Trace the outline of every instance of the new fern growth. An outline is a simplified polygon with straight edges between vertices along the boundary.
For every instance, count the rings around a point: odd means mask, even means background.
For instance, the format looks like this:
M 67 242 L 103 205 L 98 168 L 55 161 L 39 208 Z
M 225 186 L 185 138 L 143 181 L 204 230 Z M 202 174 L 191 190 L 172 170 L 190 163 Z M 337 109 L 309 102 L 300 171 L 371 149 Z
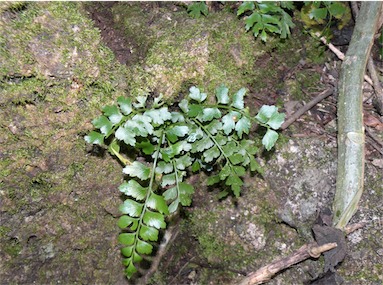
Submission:
M 216 99 L 214 104 L 207 100 L 207 94 L 192 86 L 189 95 L 179 103 L 177 107 L 168 108 L 162 100 L 161 96 L 149 103 L 147 97 L 139 96 L 134 100 L 129 98 L 119 97 L 116 105 L 103 107 L 103 114 L 91 122 L 100 131 L 92 131 L 84 139 L 89 143 L 108 146 L 108 150 L 124 164 L 123 173 L 127 174 L 129 178 L 119 186 L 119 190 L 127 196 L 120 208 L 122 214 L 117 223 L 123 232 L 119 236 L 119 241 L 122 245 L 123 263 L 126 267 L 125 272 L 129 279 L 138 271 L 137 264 L 153 252 L 153 247 L 158 240 L 160 230 L 165 229 L 167 215 L 176 212 L 179 206 L 190 206 L 195 188 L 185 180 L 189 169 L 195 172 L 203 170 L 215 173 L 208 178 L 208 185 L 219 183 L 228 186 L 221 192 L 221 197 L 226 197 L 231 191 L 237 198 L 240 194 L 246 169 L 261 172 L 261 167 L 253 156 L 259 151 L 254 141 L 247 138 L 253 122 L 267 128 L 261 144 L 268 150 L 273 147 L 278 137 L 277 130 L 284 121 L 284 114 L 278 113 L 276 106 L 263 106 L 255 117 L 250 116 L 249 111 L 244 105 L 245 88 L 243 88 L 230 97 L 228 88 L 222 85 L 216 89 Z M 130 149 L 147 158 L 147 163 L 137 161 L 131 162 L 122 153 L 122 149 Z

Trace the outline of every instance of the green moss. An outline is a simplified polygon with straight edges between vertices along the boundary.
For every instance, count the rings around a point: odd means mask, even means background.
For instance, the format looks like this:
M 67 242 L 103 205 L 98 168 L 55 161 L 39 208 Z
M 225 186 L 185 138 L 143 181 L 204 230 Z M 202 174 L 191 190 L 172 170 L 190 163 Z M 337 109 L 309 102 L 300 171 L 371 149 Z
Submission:
M 23 248 L 19 241 L 15 238 L 13 238 L 6 241 L 2 242 L 2 246 L 4 251 L 12 257 L 14 257 L 18 256 L 22 249 Z

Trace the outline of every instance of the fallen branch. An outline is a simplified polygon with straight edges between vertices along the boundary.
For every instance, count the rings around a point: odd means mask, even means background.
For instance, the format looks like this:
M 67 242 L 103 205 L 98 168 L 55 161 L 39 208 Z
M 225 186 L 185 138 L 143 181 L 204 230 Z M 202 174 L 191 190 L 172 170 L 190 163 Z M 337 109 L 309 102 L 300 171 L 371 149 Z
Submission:
M 273 262 L 272 263 L 261 268 L 255 272 L 251 273 L 243 280 L 237 285 L 250 285 L 261 284 L 270 280 L 274 275 L 282 270 L 287 268 L 295 264 L 305 260 L 311 257 L 314 258 L 318 258 L 321 254 L 323 252 L 327 251 L 336 247 L 338 245 L 335 243 L 329 243 L 319 246 L 316 242 L 312 242 L 303 246 L 295 252 L 289 256 Z
M 268 281 L 275 275 L 279 272 L 293 265 L 301 262 L 309 258 L 318 258 L 322 253 L 332 249 L 338 245 L 335 243 L 327 243 L 320 246 L 315 242 L 304 245 L 299 249 L 287 257 L 277 260 L 261 268 L 256 271 L 251 273 L 237 285 L 253 285 L 260 284 L 264 283 Z M 365 222 L 355 223 L 356 224 L 347 225 L 344 229 L 345 234 L 347 235 L 365 226 L 366 224 Z
M 335 88 L 331 87 L 322 92 L 316 97 L 308 103 L 298 110 L 288 119 L 282 124 L 281 129 L 284 130 L 299 118 L 306 112 L 321 101 L 333 94 Z
M 343 53 L 332 44 L 328 42 L 327 41 L 325 37 L 320 37 L 320 33 L 315 33 L 316 36 L 319 37 L 322 42 L 329 47 L 329 48 L 339 59 L 343 61 L 345 57 L 344 53 Z M 373 86 L 373 82 L 371 78 L 367 75 L 364 75 L 364 80 L 370 84 L 372 86 Z

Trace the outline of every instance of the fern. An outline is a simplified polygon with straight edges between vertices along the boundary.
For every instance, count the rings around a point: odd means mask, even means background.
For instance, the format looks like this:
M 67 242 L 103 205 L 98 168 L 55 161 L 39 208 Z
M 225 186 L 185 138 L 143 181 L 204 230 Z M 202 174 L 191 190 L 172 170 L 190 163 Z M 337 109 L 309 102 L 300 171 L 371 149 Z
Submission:
M 203 170 L 213 173 L 208 179 L 207 184 L 224 183 L 227 187 L 220 194 L 221 199 L 231 193 L 239 197 L 243 183 L 242 178 L 248 170 L 262 172 L 262 168 L 253 156 L 259 151 L 254 141 L 247 138 L 253 122 L 264 126 L 267 130 L 262 140 L 264 146 L 268 151 L 273 147 L 278 137 L 277 130 L 283 122 L 285 115 L 278 113 L 276 106 L 263 106 L 255 117 L 251 117 L 248 109 L 244 105 L 245 88 L 241 89 L 230 97 L 228 88 L 222 85 L 216 91 L 216 103 L 208 103 L 207 94 L 192 86 L 189 95 L 179 103 L 175 111 L 170 111 L 159 96 L 150 105 L 146 97 L 138 96 L 134 102 L 129 98 L 119 97 L 116 105 L 103 107 L 103 114 L 91 122 L 100 131 L 91 131 L 84 139 L 89 143 L 108 146 L 108 150 L 126 165 L 122 170 L 129 178 L 118 188 L 127 198 L 120 207 L 122 215 L 118 221 L 118 225 L 123 231 L 119 236 L 119 242 L 123 245 L 122 252 L 124 256 L 125 274 L 129 279 L 138 271 L 137 264 L 153 252 L 153 246 L 158 239 L 160 231 L 166 228 L 166 216 L 177 211 L 180 206 L 190 206 L 195 188 L 185 180 L 189 169 L 195 172 Z M 138 154 L 146 156 L 149 161 L 145 163 L 137 161 L 132 162 L 121 153 L 122 146 L 131 147 Z
M 291 17 L 287 12 L 287 10 L 292 10 L 294 6 L 292 2 L 284 1 L 269 2 L 257 1 L 244 1 L 239 7 L 237 11 L 237 17 L 246 14 L 247 12 L 251 12 L 250 16 L 245 17 L 245 29 L 252 32 L 256 39 L 259 35 L 263 41 L 266 42 L 269 33 L 275 34 L 279 34 L 281 39 L 287 38 L 290 34 L 290 29 L 295 27 Z

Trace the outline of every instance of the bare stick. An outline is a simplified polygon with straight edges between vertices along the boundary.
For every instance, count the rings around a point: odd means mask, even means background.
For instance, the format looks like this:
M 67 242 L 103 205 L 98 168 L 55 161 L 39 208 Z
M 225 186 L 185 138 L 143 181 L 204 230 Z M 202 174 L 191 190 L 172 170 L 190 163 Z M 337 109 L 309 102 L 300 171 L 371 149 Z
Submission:
M 319 33 L 314 34 L 319 37 L 322 42 L 329 47 L 329 48 L 339 59 L 343 61 L 345 57 L 345 55 L 338 49 L 332 44 L 327 42 L 326 38 L 322 36 L 321 38 Z M 370 77 L 366 75 L 364 75 L 364 80 L 368 82 L 369 84 L 373 86 L 373 83 Z
M 319 257 L 321 253 L 327 251 L 336 247 L 338 245 L 335 243 L 330 243 L 320 246 L 315 242 L 311 243 L 303 246 L 295 252 L 289 256 L 273 262 L 270 264 L 261 268 L 255 272 L 250 274 L 243 280 L 237 285 L 250 285 L 261 284 L 271 279 L 276 273 L 293 265 L 307 259 L 311 257 L 315 258 Z
M 331 87 L 322 92 L 316 97 L 308 103 L 298 110 L 288 119 L 282 124 L 281 129 L 284 130 L 294 122 L 307 111 L 309 110 L 314 106 L 335 92 L 333 87 Z
M 313 258 L 317 258 L 324 252 L 333 249 L 338 245 L 335 243 L 328 243 L 320 246 L 315 242 L 311 242 L 313 243 L 306 244 L 296 251 L 289 256 L 278 260 L 271 263 L 261 268 L 256 271 L 251 273 L 237 285 L 253 285 L 260 284 L 264 283 L 268 281 L 277 273 L 293 265 L 303 261 L 311 257 Z M 347 235 L 365 226 L 367 223 L 361 222 L 359 223 L 353 224 L 346 226 L 344 230 Z

